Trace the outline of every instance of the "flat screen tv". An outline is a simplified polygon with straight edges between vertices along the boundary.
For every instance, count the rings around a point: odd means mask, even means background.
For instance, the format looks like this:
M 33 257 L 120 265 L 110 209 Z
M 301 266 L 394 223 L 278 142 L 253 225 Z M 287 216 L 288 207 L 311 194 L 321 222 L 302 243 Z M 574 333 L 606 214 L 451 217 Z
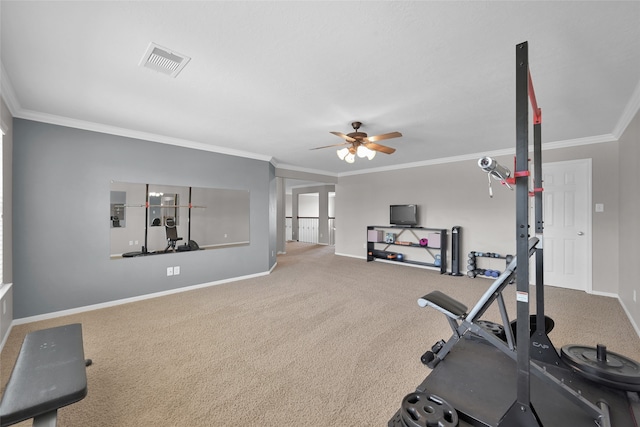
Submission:
M 413 204 L 407 204 L 403 205 L 390 205 L 390 225 L 410 227 L 418 225 L 418 212 L 417 205 Z

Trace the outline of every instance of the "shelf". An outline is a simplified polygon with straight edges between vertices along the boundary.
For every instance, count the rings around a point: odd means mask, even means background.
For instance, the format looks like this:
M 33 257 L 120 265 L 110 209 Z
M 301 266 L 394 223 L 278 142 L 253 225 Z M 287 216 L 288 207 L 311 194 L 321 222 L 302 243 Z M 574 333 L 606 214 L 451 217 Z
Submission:
M 446 257 L 447 253 L 448 229 L 420 227 L 376 226 L 367 226 L 367 261 L 382 260 L 388 262 L 410 264 L 420 266 L 436 268 L 443 274 L 447 272 Z M 392 230 L 396 234 L 394 242 L 376 241 L 370 241 L 369 236 L 371 230 Z M 424 246 L 419 243 L 421 238 L 425 238 L 432 233 L 438 233 L 440 236 L 440 247 Z M 390 246 L 395 249 L 403 247 L 411 250 L 407 253 L 403 253 L 403 259 L 399 260 L 391 258 L 384 258 L 385 254 L 396 254 L 403 251 L 386 251 Z M 435 262 L 438 255 L 440 259 L 440 266 Z M 408 242 L 408 244 L 396 243 L 398 241 Z M 408 240 L 399 240 L 403 235 Z

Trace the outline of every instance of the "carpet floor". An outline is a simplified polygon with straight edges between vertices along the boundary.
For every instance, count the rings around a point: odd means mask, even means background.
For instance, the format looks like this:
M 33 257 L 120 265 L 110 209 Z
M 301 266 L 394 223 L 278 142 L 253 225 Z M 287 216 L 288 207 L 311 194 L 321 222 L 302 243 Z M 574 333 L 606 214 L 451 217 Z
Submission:
M 418 307 L 416 299 L 433 290 L 440 290 L 471 307 L 492 282 L 487 279 L 441 275 L 435 270 L 336 256 L 333 247 L 288 242 L 286 254 L 278 256 L 278 264 L 271 274 L 254 278 L 13 327 L 1 355 L 0 381 L 4 390 L 25 334 L 31 331 L 76 322 L 82 322 L 85 356 L 94 362 L 87 370 L 89 392 L 85 399 L 58 411 L 59 427 L 168 426 L 386 426 L 406 394 L 414 390 L 429 372 L 419 358 L 435 341 L 451 336 L 446 318 L 435 310 Z M 555 320 L 555 328 L 549 335 L 557 348 L 567 344 L 606 345 L 609 350 L 640 360 L 640 340 L 617 299 L 547 286 L 547 314 Z M 504 292 L 510 316 L 515 316 L 515 290 L 512 284 Z M 494 321 L 501 320 L 496 306 L 491 308 L 483 318 Z M 28 421 L 17 425 L 30 426 Z

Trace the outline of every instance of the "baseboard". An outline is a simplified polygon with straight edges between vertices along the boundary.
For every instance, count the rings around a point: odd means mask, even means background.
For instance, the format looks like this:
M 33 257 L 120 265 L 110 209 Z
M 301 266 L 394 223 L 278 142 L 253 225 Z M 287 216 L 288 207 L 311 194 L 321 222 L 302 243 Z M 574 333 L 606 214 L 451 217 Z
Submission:
M 356 256 L 351 254 L 339 253 L 336 252 L 335 255 L 359 259 L 366 259 L 366 256 Z
M 5 334 L 0 343 L 0 353 L 1 353 L 3 349 L 6 342 L 7 341 L 13 326 L 13 321 L 8 328 Z
M 260 273 L 232 278 L 190 286 L 149 294 L 102 303 L 60 311 L 39 315 L 16 319 L 12 321 L 11 326 L 24 324 L 66 316 L 120 305 L 179 293 L 218 285 L 248 279 L 264 276 L 270 274 L 278 263 L 275 263 L 273 267 L 267 272 Z
M 637 334 L 640 339 L 640 329 L 639 325 L 635 322 L 633 317 L 632 317 L 631 313 L 626 306 L 623 301 L 619 298 L 618 299 L 619 301 L 628 318 Z

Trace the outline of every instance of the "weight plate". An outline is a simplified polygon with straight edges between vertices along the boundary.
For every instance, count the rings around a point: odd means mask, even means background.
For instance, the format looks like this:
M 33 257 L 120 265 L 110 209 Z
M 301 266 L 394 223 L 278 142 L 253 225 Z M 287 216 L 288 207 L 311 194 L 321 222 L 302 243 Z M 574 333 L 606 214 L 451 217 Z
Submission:
M 506 341 L 506 336 L 505 332 L 504 327 L 500 324 L 486 320 L 481 319 L 475 322 L 477 325 L 482 327 L 486 330 L 502 340 Z
M 457 413 L 453 407 L 443 399 L 436 395 L 420 392 L 413 392 L 404 397 L 400 411 L 403 422 L 409 427 L 454 427 L 458 426 L 458 417 Z
M 555 323 L 552 318 L 545 315 L 545 333 L 548 334 L 554 329 Z M 537 316 L 533 313 L 530 317 L 530 334 L 532 335 L 537 329 Z M 517 320 L 514 320 L 509 323 L 515 339 L 516 338 L 517 332 Z
M 618 384 L 620 389 L 632 385 L 636 385 L 640 386 L 640 363 L 619 354 L 610 351 L 606 351 L 606 358 L 602 361 L 598 360 L 597 353 L 597 349 L 594 347 L 575 345 L 569 345 L 561 347 L 561 359 L 581 374 L 590 379 L 607 385 Z

